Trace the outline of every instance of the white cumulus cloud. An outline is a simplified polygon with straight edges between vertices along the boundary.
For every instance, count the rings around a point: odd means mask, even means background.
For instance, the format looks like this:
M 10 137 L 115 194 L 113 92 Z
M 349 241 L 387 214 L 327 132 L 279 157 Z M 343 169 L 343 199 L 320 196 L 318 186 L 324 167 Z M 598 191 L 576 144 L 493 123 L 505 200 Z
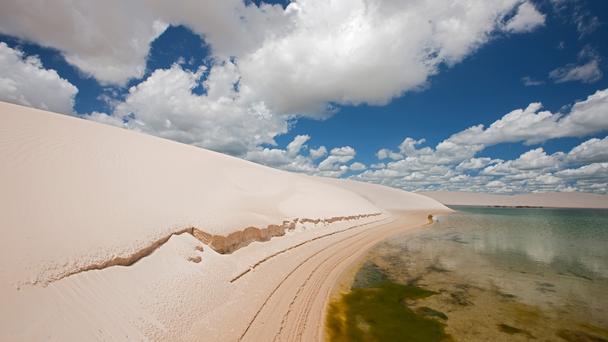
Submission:
M 248 160 L 265 165 L 285 170 L 304 173 L 312 175 L 318 175 L 332 177 L 339 177 L 348 171 L 360 171 L 366 168 L 364 164 L 357 162 L 347 165 L 350 161 L 354 159 L 356 152 L 352 147 L 348 146 L 333 148 L 327 157 L 319 162 L 318 159 L 326 155 L 328 151 L 324 145 L 317 148 L 309 148 L 306 144 L 311 138 L 307 135 L 297 135 L 287 146 L 285 149 L 277 148 L 264 148 L 258 147 L 247 152 L 243 157 Z
M 289 15 L 289 21 L 284 30 L 266 39 L 257 50 L 239 57 L 238 62 L 242 77 L 242 85 L 251 88 L 252 92 L 264 99 L 271 110 L 283 113 L 296 113 L 317 117 L 331 115 L 333 107 L 327 104 L 354 105 L 363 103 L 374 104 L 383 104 L 405 92 L 425 85 L 429 76 L 438 72 L 438 66 L 443 63 L 451 65 L 460 61 L 492 37 L 492 33 L 501 28 L 503 19 L 520 1 L 485 1 L 467 0 L 403 2 L 399 1 L 357 0 L 336 0 L 328 1 L 302 0 L 290 3 L 286 10 Z
M 571 150 L 568 154 L 568 159 L 573 162 L 578 163 L 587 163 L 608 162 L 608 137 L 602 139 L 594 138 L 590 139 L 582 143 Z
M 599 55 L 590 45 L 586 45 L 578 54 L 579 63 L 571 63 L 553 70 L 549 73 L 549 77 L 556 83 L 561 83 L 575 81 L 586 83 L 593 83 L 599 80 L 603 77 L 603 73 L 600 67 L 601 59 Z
M 249 101 L 247 97 L 234 89 L 234 84 L 239 80 L 235 65 L 227 60 L 223 65 L 213 67 L 205 81 L 200 80 L 206 69 L 203 67 L 196 72 L 184 71 L 178 64 L 166 70 L 157 70 L 145 81 L 131 88 L 124 102 L 117 105 L 112 116 L 126 121 L 126 127 L 170 139 L 235 155 L 241 155 L 261 144 L 275 144 L 274 137 L 287 132 L 289 118 L 277 116 L 268 110 L 263 102 Z M 205 88 L 206 93 L 199 95 L 191 91 L 201 85 Z
M 545 16 L 536 9 L 534 5 L 527 1 L 519 5 L 516 13 L 506 24 L 504 29 L 507 31 L 519 33 L 520 32 L 528 32 L 533 30 L 540 26 L 544 25 L 545 21 Z
M 350 170 L 355 171 L 361 171 L 366 169 L 367 168 L 365 164 L 359 162 L 355 162 L 350 165 Z
M 433 147 L 423 146 L 424 139 L 407 138 L 394 150 L 386 148 L 378 150 L 377 157 L 385 162 L 373 164 L 371 168 L 351 177 L 358 179 L 398 187 L 408 190 L 454 190 L 494 192 L 567 191 L 586 191 L 606 193 L 606 167 L 608 160 L 608 136 L 602 139 L 592 138 L 567 151 L 560 151 L 550 154 L 542 147 L 533 148 L 513 160 L 504 160 L 475 156 L 487 147 L 498 144 L 523 142 L 531 145 L 562 137 L 581 137 L 608 131 L 608 90 L 600 90 L 572 106 L 568 113 L 553 113 L 540 110 L 540 103 L 532 103 L 525 109 L 514 110 L 488 126 L 477 125 L 456 133 Z
M 567 114 L 553 113 L 541 110 L 542 106 L 540 103 L 532 103 L 524 109 L 517 109 L 505 115 L 486 128 L 482 125 L 477 125 L 452 135 L 448 140 L 457 144 L 468 145 L 475 144 L 492 145 L 500 143 L 523 141 L 528 144 L 533 144 L 555 138 L 566 137 L 581 137 L 603 131 L 608 129 L 608 89 L 599 90 L 582 101 L 576 102 Z
M 41 0 L 4 0 L 0 14 L 0 32 L 32 41 L 41 45 L 58 49 L 71 64 L 105 84 L 125 84 L 129 79 L 143 77 L 145 70 L 146 60 L 151 42 L 163 32 L 169 24 L 188 26 L 201 35 L 212 45 L 216 56 L 225 57 L 240 54 L 258 44 L 265 36 L 265 30 L 276 27 L 275 22 L 281 22 L 285 16 L 280 6 L 260 5 L 247 5 L 241 0 L 221 0 L 201 2 L 192 0 L 169 2 L 161 0 L 116 0 L 94 1 L 60 0 L 51 3 Z
M 571 64 L 555 69 L 550 72 L 549 77 L 557 83 L 561 83 L 573 81 L 579 81 L 585 83 L 592 83 L 602 79 L 603 74 L 599 66 L 599 60 L 595 59 L 581 65 Z
M 73 112 L 74 98 L 78 89 L 68 81 L 60 77 L 55 70 L 44 68 L 39 58 L 34 56 L 26 57 L 20 50 L 10 48 L 4 43 L 0 41 L 0 100 L 61 113 L 69 114 Z

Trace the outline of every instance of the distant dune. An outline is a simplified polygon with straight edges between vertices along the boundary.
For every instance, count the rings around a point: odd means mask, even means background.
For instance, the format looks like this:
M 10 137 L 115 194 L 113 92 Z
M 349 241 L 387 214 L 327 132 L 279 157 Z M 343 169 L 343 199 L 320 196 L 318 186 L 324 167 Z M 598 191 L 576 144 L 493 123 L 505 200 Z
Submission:
M 325 302 L 334 280 L 369 247 L 389 235 L 426 222 L 426 215 L 450 211 L 438 202 L 425 196 L 376 185 L 306 176 L 277 170 L 203 149 L 77 118 L 0 102 L 0 302 L 0 340 L 14 341 L 65 340 L 260 340 L 297 332 L 318 340 Z M 302 325 L 302 320 L 312 320 L 316 324 Z M 296 329 L 284 330 L 291 323 Z M 274 300 L 281 301 L 267 307 Z
M 608 208 L 608 196 L 588 193 L 567 192 L 536 193 L 513 195 L 503 195 L 482 193 L 466 192 L 457 192 L 438 191 L 434 192 L 421 192 L 419 193 L 432 198 L 446 205 L 469 205 L 492 206 L 521 206 L 542 207 L 565 208 Z

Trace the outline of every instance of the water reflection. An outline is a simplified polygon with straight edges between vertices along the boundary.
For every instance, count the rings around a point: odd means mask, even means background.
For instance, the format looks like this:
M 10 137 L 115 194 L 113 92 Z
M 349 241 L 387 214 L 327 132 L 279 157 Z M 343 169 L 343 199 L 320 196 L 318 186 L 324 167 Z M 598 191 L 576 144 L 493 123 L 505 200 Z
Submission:
M 447 240 L 469 246 L 477 252 L 493 256 L 500 262 L 520 266 L 522 262 L 542 263 L 562 272 L 569 270 L 586 276 L 608 278 L 608 211 L 604 210 L 540 209 L 477 208 L 455 207 L 460 211 L 453 215 L 442 218 L 435 228 L 426 238 Z
M 481 337 L 492 340 L 525 340 L 533 336 L 558 340 L 568 336 L 601 336 L 608 340 L 608 268 L 608 210 L 508 209 L 459 207 L 457 213 L 441 217 L 437 223 L 387 240 L 374 248 L 367 259 L 397 283 L 420 286 L 439 294 L 412 305 L 447 313 L 447 332 L 458 340 L 477 340 Z M 357 282 L 372 280 L 363 268 Z

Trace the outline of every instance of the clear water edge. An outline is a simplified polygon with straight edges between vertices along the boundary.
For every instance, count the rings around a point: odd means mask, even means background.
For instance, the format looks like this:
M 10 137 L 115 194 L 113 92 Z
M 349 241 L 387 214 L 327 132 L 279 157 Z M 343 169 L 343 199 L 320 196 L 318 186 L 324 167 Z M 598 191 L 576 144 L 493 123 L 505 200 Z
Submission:
M 374 247 L 358 265 L 346 274 L 332 297 L 336 302 L 363 276 L 365 265 L 372 264 L 380 268 L 392 282 L 404 284 L 414 284 L 439 294 L 407 304 L 414 308 L 428 308 L 446 315 L 446 332 L 456 340 L 594 340 L 608 339 L 608 224 L 608 210 L 576 209 L 527 209 L 472 207 L 455 207 L 456 213 L 439 217 L 439 222 L 392 237 Z

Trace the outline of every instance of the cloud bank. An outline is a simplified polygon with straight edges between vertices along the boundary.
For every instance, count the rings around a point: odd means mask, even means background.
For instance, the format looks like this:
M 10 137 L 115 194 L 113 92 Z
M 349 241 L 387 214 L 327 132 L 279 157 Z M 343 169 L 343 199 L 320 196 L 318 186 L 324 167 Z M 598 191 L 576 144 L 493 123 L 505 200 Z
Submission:
M 606 175 L 608 164 L 608 137 L 588 139 L 569 151 L 549 154 L 541 147 L 533 148 L 512 161 L 476 156 L 487 147 L 502 143 L 522 143 L 533 145 L 557 138 L 572 137 L 583 137 L 608 131 L 608 88 L 596 92 L 585 99 L 575 103 L 567 113 L 554 113 L 543 111 L 541 103 L 532 103 L 524 109 L 517 109 L 507 114 L 487 127 L 477 125 L 456 133 L 438 144 L 435 148 L 424 146 L 424 139 L 405 138 L 396 150 L 385 148 L 378 151 L 377 156 L 380 161 L 374 168 L 353 176 L 357 179 L 403 188 L 407 190 L 441 190 L 485 191 L 510 193 L 534 191 L 581 191 L 606 193 L 608 189 L 608 179 Z

